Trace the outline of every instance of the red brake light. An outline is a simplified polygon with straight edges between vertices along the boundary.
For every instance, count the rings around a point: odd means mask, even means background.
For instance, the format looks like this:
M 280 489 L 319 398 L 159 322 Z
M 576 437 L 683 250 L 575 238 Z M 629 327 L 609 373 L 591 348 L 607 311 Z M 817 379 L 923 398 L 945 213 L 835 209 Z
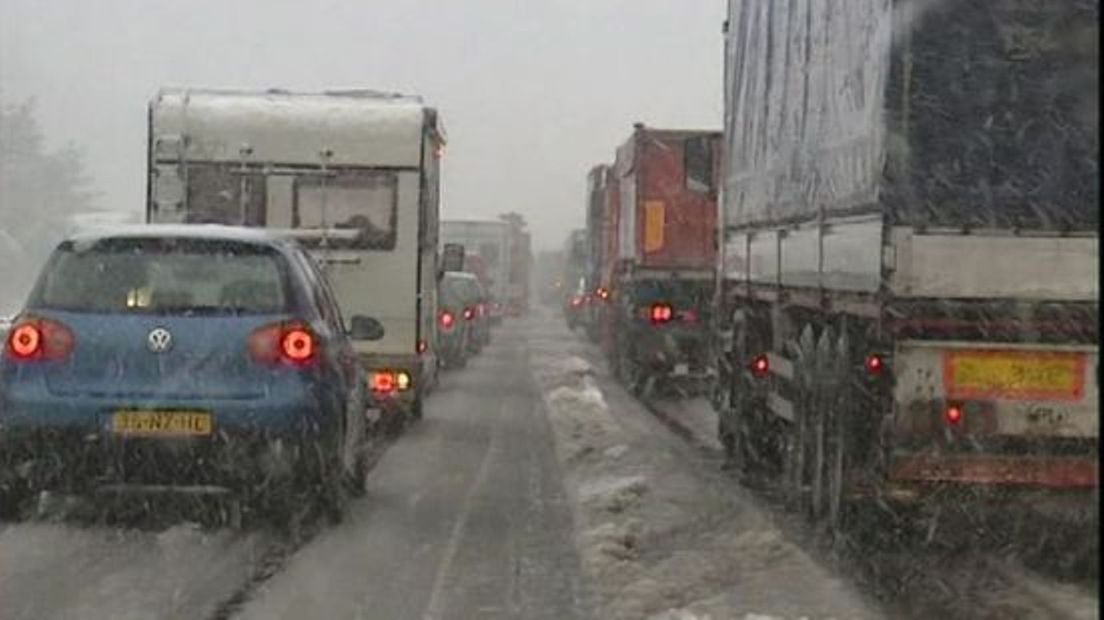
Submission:
M 472 320 L 475 316 L 475 312 L 473 308 L 465 308 L 463 312 L 463 317 L 464 315 L 465 320 Z
M 948 425 L 957 426 L 961 424 L 964 418 L 964 410 L 962 406 L 957 404 L 954 404 L 947 407 L 945 414 L 945 418 Z
M 870 375 L 879 375 L 884 371 L 885 366 L 883 358 L 877 354 L 871 354 L 866 358 L 865 365 L 866 369 Z
M 419 355 L 425 353 L 428 349 L 428 343 L 423 340 L 418 340 L 416 347 L 416 351 Z
M 315 345 L 313 335 L 308 331 L 301 328 L 296 328 L 286 331 L 283 335 L 281 341 L 281 349 L 284 357 L 290 361 L 298 363 L 306 362 L 312 358 L 314 354 Z
M 581 296 L 574 296 L 571 301 L 571 305 L 574 307 L 579 307 L 585 302 L 585 298 Z
M 248 346 L 251 357 L 259 363 L 271 365 L 287 362 L 301 366 L 318 358 L 318 342 L 313 332 L 307 326 L 297 323 L 277 323 L 264 326 L 254 331 L 249 337 Z
M 442 311 L 440 314 L 439 321 L 442 328 L 449 330 L 454 326 L 455 322 L 455 317 L 451 312 L 447 311 Z
M 768 375 L 770 371 L 769 357 L 764 354 L 755 357 L 751 365 L 751 369 L 754 374 L 759 377 L 764 377 Z
M 36 325 L 30 323 L 26 323 L 13 328 L 8 342 L 9 350 L 14 357 L 21 359 L 28 359 L 32 357 L 40 351 L 42 344 L 42 336 L 40 331 Z
M 372 389 L 377 392 L 386 393 L 394 391 L 397 386 L 397 379 L 394 373 L 385 371 L 382 371 L 373 373 L 372 384 Z
M 669 322 L 672 319 L 674 312 L 672 307 L 669 304 L 659 303 L 651 305 L 650 316 L 652 322 L 657 324 Z
M 28 319 L 13 326 L 9 334 L 6 348 L 10 357 L 20 360 L 30 360 L 34 359 L 53 360 L 63 359 L 71 354 L 74 348 L 75 339 L 71 330 L 59 322 L 47 319 Z

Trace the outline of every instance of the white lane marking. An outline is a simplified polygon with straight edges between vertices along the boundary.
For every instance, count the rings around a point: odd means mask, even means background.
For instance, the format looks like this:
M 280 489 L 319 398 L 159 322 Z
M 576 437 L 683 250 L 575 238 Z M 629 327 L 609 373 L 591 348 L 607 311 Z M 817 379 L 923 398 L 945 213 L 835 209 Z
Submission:
M 485 483 L 489 473 L 492 457 L 497 450 L 500 434 L 500 425 L 496 423 L 504 414 L 507 400 L 503 400 L 495 420 L 491 424 L 492 434 L 478 471 L 469 488 L 451 532 L 450 538 L 436 573 L 432 590 L 422 620 L 436 620 L 442 617 L 444 612 L 444 585 L 451 568 L 467 526 L 475 496 Z

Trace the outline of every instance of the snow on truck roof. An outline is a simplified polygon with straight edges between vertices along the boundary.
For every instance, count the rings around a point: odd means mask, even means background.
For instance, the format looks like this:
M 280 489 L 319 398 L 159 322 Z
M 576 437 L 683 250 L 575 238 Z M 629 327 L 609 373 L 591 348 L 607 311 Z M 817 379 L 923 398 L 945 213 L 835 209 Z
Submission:
M 435 109 L 425 105 L 420 97 L 380 92 L 365 89 L 300 93 L 278 90 L 252 92 L 214 89 L 164 88 L 151 100 L 151 141 L 158 161 L 180 157 L 185 149 L 187 158 L 196 161 L 240 162 L 243 145 L 250 149 L 249 161 L 282 164 L 320 164 L 322 151 L 330 151 L 327 164 L 337 166 L 414 167 L 421 166 L 423 137 L 428 130 L 440 144 L 445 144 L 445 134 Z

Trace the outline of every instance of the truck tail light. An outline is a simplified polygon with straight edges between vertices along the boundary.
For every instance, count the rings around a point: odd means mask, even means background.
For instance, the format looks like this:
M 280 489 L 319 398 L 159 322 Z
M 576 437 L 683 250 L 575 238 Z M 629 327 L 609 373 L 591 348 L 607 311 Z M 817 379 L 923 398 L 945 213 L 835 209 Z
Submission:
M 372 372 L 370 384 L 373 391 L 379 394 L 389 394 L 393 392 L 403 392 L 409 390 L 412 386 L 412 376 L 406 371 L 381 370 Z
M 397 381 L 394 373 L 387 371 L 379 371 L 372 374 L 372 391 L 383 394 L 387 394 L 396 390 L 397 386 Z
M 664 303 L 658 303 L 652 305 L 650 309 L 650 318 L 653 324 L 661 324 L 669 322 L 673 317 L 674 312 L 671 305 Z
M 75 339 L 71 330 L 62 323 L 48 319 L 28 318 L 13 324 L 8 336 L 5 351 L 10 358 L 21 361 L 40 360 L 59 360 L 68 357 L 75 348 Z
M 446 331 L 450 330 L 454 327 L 455 323 L 455 319 L 454 315 L 450 312 L 446 310 L 441 312 L 439 318 L 439 322 L 441 327 Z
M 770 365 L 769 358 L 765 353 L 754 358 L 751 364 L 751 370 L 754 375 L 759 378 L 764 378 L 770 374 Z
M 399 391 L 405 391 L 409 389 L 412 382 L 410 374 L 404 371 L 398 371 L 396 374 L 396 385 Z
M 874 377 L 879 376 L 885 371 L 885 360 L 880 354 L 872 353 L 866 357 L 864 365 L 868 375 Z
M 951 404 L 947 406 L 944 416 L 946 421 L 949 426 L 960 426 L 964 420 L 965 414 L 964 407 L 960 404 Z

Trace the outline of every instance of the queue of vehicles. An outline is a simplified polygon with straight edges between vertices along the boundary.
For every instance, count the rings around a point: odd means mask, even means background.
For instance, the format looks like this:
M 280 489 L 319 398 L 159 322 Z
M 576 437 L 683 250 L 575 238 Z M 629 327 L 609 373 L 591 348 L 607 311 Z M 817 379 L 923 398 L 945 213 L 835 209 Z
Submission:
M 819 19 L 811 5 L 777 11 L 777 3 L 731 1 L 725 27 L 725 111 L 723 133 L 656 130 L 639 124 L 609 164 L 596 165 L 587 176 L 587 228 L 570 236 L 563 277 L 578 278 L 580 245 L 587 247 L 581 285 L 563 296 L 568 325 L 584 324 L 618 377 L 636 393 L 708 393 L 718 417 L 718 434 L 731 466 L 745 474 L 771 476 L 797 507 L 834 533 L 854 499 L 933 506 L 933 497 L 1002 498 L 1005 503 L 1040 492 L 1096 500 L 1099 450 L 1098 129 L 1096 91 L 1073 79 L 1057 82 L 1047 77 L 1055 66 L 1075 74 L 1095 62 L 1076 42 L 1096 37 L 1097 23 L 1091 9 L 1067 0 L 1025 8 L 1016 2 L 956 3 L 913 15 L 904 2 L 865 2 L 831 20 Z M 995 95 L 980 100 L 964 83 L 992 82 Z
M 490 342 L 491 305 L 510 298 L 489 293 L 493 280 L 478 259 L 447 272 L 440 259 L 439 176 L 445 136 L 437 112 L 414 97 L 367 91 L 304 93 L 166 89 L 149 102 L 147 223 L 133 225 L 78 221 L 44 266 L 24 308 L 2 324 L 4 349 L 0 355 L 0 514 L 17 517 L 44 491 L 91 496 L 210 496 L 228 500 L 232 520 L 267 518 L 286 523 L 304 506 L 314 506 L 338 520 L 349 495 L 363 491 L 367 447 L 374 433 L 397 430 L 422 415 L 423 402 L 445 368 L 460 367 Z M 488 260 L 502 284 L 511 281 L 505 235 L 495 261 Z

